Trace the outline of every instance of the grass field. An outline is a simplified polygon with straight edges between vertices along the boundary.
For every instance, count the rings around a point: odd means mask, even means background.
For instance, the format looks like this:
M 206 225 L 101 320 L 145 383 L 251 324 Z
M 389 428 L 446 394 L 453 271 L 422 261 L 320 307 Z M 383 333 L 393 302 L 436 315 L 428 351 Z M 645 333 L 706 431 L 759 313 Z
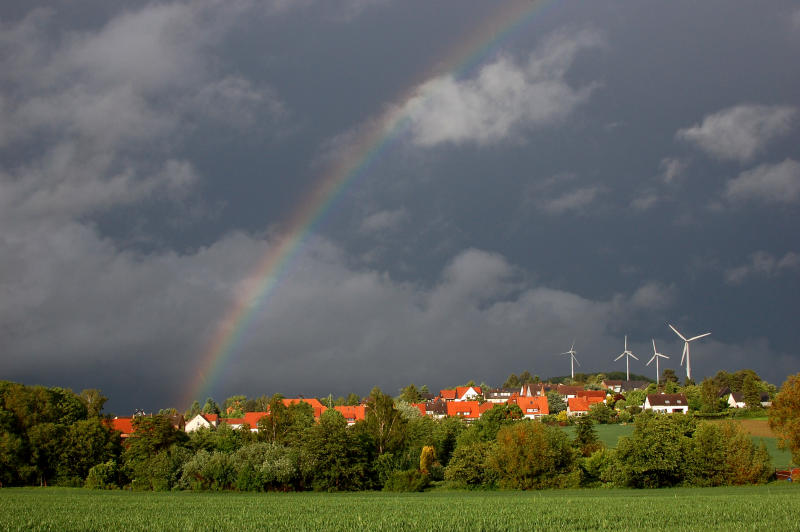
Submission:
M 731 488 L 688 488 L 653 490 L 577 490 L 526 492 L 434 492 L 418 494 L 355 493 L 349 494 L 290 493 L 286 494 L 94 491 L 64 488 L 0 488 L 0 530 L 15 530 L 392 530 L 523 530 L 551 528 L 557 530 L 797 530 L 800 504 L 800 485 L 782 482 L 766 486 Z
M 791 453 L 787 450 L 778 449 L 777 440 L 765 419 L 743 419 L 734 421 L 743 426 L 757 444 L 763 441 L 769 453 L 776 468 L 787 468 L 791 463 Z M 622 425 L 609 424 L 611 425 L 595 425 L 594 427 L 598 434 L 599 439 L 609 448 L 615 448 L 619 437 L 629 435 L 633 432 L 634 424 Z M 575 436 L 575 426 L 563 427 L 571 439 Z M 717 424 L 722 421 L 706 421 Z

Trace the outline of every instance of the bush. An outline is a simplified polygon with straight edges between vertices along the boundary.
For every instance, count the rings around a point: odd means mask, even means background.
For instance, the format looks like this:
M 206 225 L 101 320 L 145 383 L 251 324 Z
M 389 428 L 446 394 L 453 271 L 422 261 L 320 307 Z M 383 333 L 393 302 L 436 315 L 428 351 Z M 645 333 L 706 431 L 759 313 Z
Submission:
M 389 477 L 383 487 L 383 491 L 404 492 L 422 492 L 430 483 L 430 476 L 415 469 L 410 469 L 403 471 L 394 471 Z
M 486 467 L 486 459 L 494 444 L 488 442 L 478 442 L 465 445 L 461 445 L 456 448 L 444 473 L 445 480 L 467 487 L 490 486 L 495 483 L 495 476 L 491 470 Z
M 118 474 L 117 462 L 111 461 L 96 465 L 89 470 L 84 486 L 89 489 L 117 489 L 116 481 Z

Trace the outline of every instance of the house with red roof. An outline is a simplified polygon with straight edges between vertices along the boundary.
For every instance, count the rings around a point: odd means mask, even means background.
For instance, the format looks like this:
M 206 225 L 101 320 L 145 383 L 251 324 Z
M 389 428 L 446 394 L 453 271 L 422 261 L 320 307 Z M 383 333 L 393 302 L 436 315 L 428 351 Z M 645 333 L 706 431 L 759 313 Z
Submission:
M 452 401 L 446 403 L 447 409 L 447 416 L 452 417 L 458 417 L 470 421 L 478 420 L 482 414 L 494 407 L 494 404 L 488 402 L 481 404 L 477 401 Z
M 530 419 L 538 419 L 545 415 L 549 415 L 549 404 L 547 398 L 543 396 L 520 396 L 513 399 L 509 400 L 509 404 L 516 404 L 522 411 L 524 417 Z
M 221 423 L 226 425 L 235 430 L 242 428 L 245 423 L 245 418 L 221 418 L 220 421 Z
M 251 432 L 258 432 L 258 423 L 261 418 L 267 416 L 267 412 L 246 412 L 244 415 L 244 423 L 250 427 Z
M 643 409 L 648 409 L 654 412 L 671 413 L 687 413 L 689 408 L 687 397 L 683 394 L 668 394 L 663 393 L 659 394 L 647 394 Z
M 601 398 L 605 400 L 607 396 L 607 391 L 603 390 L 581 390 L 577 392 L 577 397 L 590 397 Z
M 185 426 L 185 432 L 192 432 L 204 428 L 212 429 L 217 427 L 219 423 L 219 416 L 216 414 L 203 414 L 201 413 L 192 418 Z
M 584 390 L 583 386 L 563 385 L 557 385 L 557 391 L 562 397 L 566 402 L 570 398 L 578 397 L 578 392 L 582 391 Z
M 328 409 L 317 399 L 313 398 L 308 399 L 300 397 L 302 398 L 297 398 L 283 399 L 283 404 L 288 407 L 301 402 L 304 402 L 312 406 L 315 421 L 319 421 L 320 418 L 323 412 Z
M 115 417 L 109 421 L 108 425 L 111 430 L 120 431 L 120 437 L 123 439 L 130 437 L 133 434 L 134 430 L 132 423 L 133 417 Z
M 574 397 L 567 400 L 567 416 L 582 416 L 588 414 L 590 407 L 594 404 L 603 403 L 605 398 L 593 397 Z
M 366 407 L 363 405 L 345 405 L 343 406 L 334 406 L 335 410 L 341 413 L 347 422 L 348 426 L 354 425 L 356 422 L 365 420 Z
M 426 404 L 424 403 L 410 403 L 411 407 L 412 406 L 420 411 L 422 416 L 423 416 L 427 415 Z
M 470 401 L 475 400 L 480 396 L 482 396 L 482 391 L 480 386 L 465 386 L 463 387 L 456 387 L 455 389 L 443 390 L 440 391 L 440 397 L 446 401 Z

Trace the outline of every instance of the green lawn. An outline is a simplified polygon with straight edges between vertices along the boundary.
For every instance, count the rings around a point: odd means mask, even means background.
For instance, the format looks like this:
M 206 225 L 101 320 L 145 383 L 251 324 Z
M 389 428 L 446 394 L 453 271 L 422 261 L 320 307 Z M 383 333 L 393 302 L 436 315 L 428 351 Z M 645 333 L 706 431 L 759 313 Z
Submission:
M 276 494 L 167 492 L 163 493 L 114 491 L 108 492 L 61 488 L 0 488 L 0 529 L 8 530 L 349 530 L 539 530 L 547 528 L 554 530 L 798 530 L 797 509 L 800 505 L 800 485 L 782 482 L 769 485 L 732 488 L 686 488 L 655 490 L 598 489 L 528 492 L 437 492 L 416 494 L 360 493 L 327 494 L 307 493 Z
M 627 425 L 620 425 L 616 424 L 604 425 L 600 424 L 594 426 L 600 440 L 609 448 L 615 448 L 619 437 L 630 435 L 633 431 L 634 426 L 632 423 Z M 791 453 L 787 450 L 782 450 L 777 447 L 777 438 L 771 437 L 755 436 L 751 436 L 751 439 L 758 444 L 763 441 L 773 461 L 773 465 L 777 468 L 788 468 L 792 462 L 791 459 Z M 568 426 L 563 428 L 570 438 L 574 438 L 575 432 L 575 426 Z

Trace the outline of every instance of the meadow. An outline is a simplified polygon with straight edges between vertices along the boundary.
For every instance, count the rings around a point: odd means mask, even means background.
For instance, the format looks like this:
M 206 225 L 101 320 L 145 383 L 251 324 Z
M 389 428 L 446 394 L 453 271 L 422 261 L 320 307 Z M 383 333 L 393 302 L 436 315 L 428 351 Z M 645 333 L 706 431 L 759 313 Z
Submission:
M 606 489 L 523 492 L 446 491 L 409 494 L 391 494 L 379 492 L 345 493 L 219 493 L 98 491 L 64 488 L 0 488 L 0 530 L 264 530 L 516 530 L 551 527 L 562 530 L 622 529 L 627 530 L 797 530 L 800 504 L 800 486 L 786 482 L 767 485 L 730 488 L 679 488 L 655 490 Z
M 741 425 L 750 435 L 751 439 L 757 444 L 764 443 L 775 467 L 780 468 L 788 468 L 792 462 L 791 453 L 787 450 L 778 448 L 777 439 L 769 427 L 766 419 L 743 419 L 734 421 Z M 628 436 L 633 432 L 634 426 L 632 423 L 627 425 L 611 424 L 606 425 L 598 424 L 594 426 L 600 440 L 609 448 L 615 448 L 619 437 Z M 574 438 L 575 432 L 575 426 L 568 426 L 563 428 L 570 438 Z M 715 423 L 723 422 L 715 420 L 706 422 Z

